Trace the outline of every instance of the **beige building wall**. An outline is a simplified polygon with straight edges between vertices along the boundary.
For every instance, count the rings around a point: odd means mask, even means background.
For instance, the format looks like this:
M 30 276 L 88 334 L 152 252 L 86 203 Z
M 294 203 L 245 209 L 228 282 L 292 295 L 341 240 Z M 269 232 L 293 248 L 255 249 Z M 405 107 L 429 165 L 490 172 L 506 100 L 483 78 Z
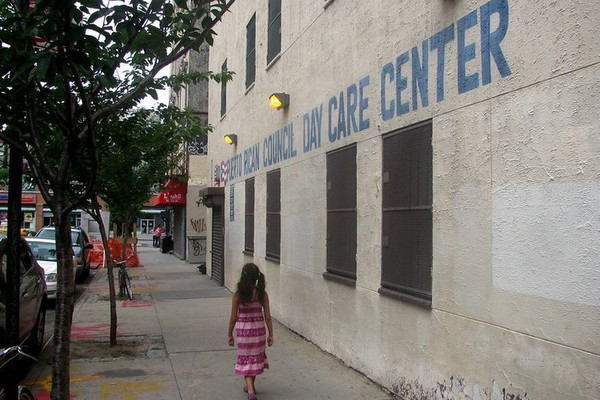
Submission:
M 188 176 L 186 202 L 185 209 L 181 216 L 175 223 L 185 235 L 184 237 L 174 237 L 185 243 L 179 243 L 179 247 L 184 253 L 182 257 L 190 263 L 199 264 L 206 262 L 207 250 L 207 209 L 203 205 L 200 190 L 208 186 L 209 177 L 205 173 L 208 161 L 207 154 L 207 139 L 200 135 L 196 140 L 186 143 L 181 150 L 187 155 L 185 169 Z M 176 91 L 170 91 L 170 105 L 183 109 L 192 109 L 203 123 L 207 123 L 208 105 L 208 83 L 204 81 L 195 84 L 188 84 L 184 85 Z M 196 51 L 190 51 L 171 65 L 171 73 L 188 73 L 192 71 L 206 71 L 208 67 L 208 45 L 204 44 Z
M 191 263 L 205 263 L 207 255 L 207 237 L 208 233 L 207 222 L 207 209 L 202 202 L 202 197 L 200 191 L 208 186 L 208 179 L 206 175 L 208 156 L 204 155 L 189 155 L 189 164 L 190 178 L 188 182 L 186 205 L 186 225 L 187 251 L 186 260 Z
M 214 186 L 214 171 L 219 165 L 218 184 L 225 187 L 225 285 L 234 290 L 243 263 L 256 262 L 265 273 L 275 318 L 382 385 L 408 399 L 600 399 L 600 125 L 598 121 L 600 62 L 600 3 L 584 1 L 477 0 L 461 1 L 282 1 L 280 57 L 266 66 L 268 1 L 248 0 L 237 3 L 219 26 L 210 58 L 210 69 L 217 72 L 225 60 L 236 75 L 227 85 L 227 111 L 220 116 L 220 85 L 213 83 L 209 91 L 209 121 L 214 127 L 205 175 Z M 433 234 L 432 303 L 429 309 L 380 294 L 382 234 L 382 134 L 425 120 L 433 120 Z M 326 268 L 326 153 L 350 143 L 357 144 L 357 276 L 355 288 L 322 278 Z M 369 120 L 369 127 L 339 140 L 329 141 L 328 123 L 337 121 L 339 110 L 329 108 L 330 98 L 340 99 L 353 85 L 363 88 L 363 118 Z M 281 168 L 281 261 L 277 264 L 265 259 L 266 223 L 266 172 Z M 255 254 L 244 254 L 244 181 L 255 177 Z M 295 156 L 269 165 L 264 141 L 283 128 L 292 130 Z M 256 83 L 245 88 L 246 25 L 254 13 L 256 17 Z M 427 105 L 420 96 L 413 105 L 412 53 L 427 55 Z M 290 106 L 283 110 L 268 109 L 267 97 L 275 91 L 290 94 Z M 442 66 L 440 50 L 432 47 L 432 39 L 448 28 Z M 482 52 L 486 20 L 495 36 L 490 39 L 491 53 Z M 255 148 L 259 148 L 258 168 L 244 168 Z M 225 133 L 237 133 L 238 145 L 225 145 L 221 139 Z M 305 151 L 304 144 L 312 132 L 321 145 Z M 407 102 L 408 112 L 400 115 L 390 101 Z M 396 98 L 397 78 L 407 78 L 407 88 Z M 410 61 L 404 64 L 397 60 L 407 52 Z

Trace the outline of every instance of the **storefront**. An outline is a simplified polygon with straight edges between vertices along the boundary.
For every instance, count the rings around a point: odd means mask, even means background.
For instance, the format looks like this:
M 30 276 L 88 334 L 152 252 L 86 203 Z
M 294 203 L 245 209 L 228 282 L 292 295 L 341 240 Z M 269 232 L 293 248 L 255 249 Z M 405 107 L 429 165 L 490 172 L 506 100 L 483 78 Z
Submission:
M 167 181 L 164 186 L 164 190 L 154 199 L 154 206 L 166 206 L 165 218 L 166 240 L 172 240 L 173 246 L 173 253 L 181 259 L 185 259 L 186 250 L 185 235 L 185 231 L 186 211 L 185 207 L 186 201 L 187 183 L 176 178 L 172 178 Z
M 42 212 L 41 211 L 42 207 L 41 196 L 36 193 L 23 193 L 21 197 L 21 210 L 23 214 L 23 220 L 21 228 L 23 235 L 33 235 L 43 224 Z M 5 233 L 6 231 L 8 218 L 8 192 L 0 192 L 0 233 Z

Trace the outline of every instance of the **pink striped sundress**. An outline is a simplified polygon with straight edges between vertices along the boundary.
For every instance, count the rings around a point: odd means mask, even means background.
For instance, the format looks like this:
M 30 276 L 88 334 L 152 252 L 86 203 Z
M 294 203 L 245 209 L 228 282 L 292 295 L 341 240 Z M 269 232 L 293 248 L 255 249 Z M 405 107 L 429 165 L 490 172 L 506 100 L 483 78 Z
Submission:
M 235 327 L 237 340 L 238 352 L 237 361 L 235 367 L 235 373 L 244 376 L 255 376 L 261 374 L 269 365 L 265 350 L 266 348 L 266 331 L 261 303 L 256 301 L 246 304 L 240 304 L 238 308 L 238 313 Z

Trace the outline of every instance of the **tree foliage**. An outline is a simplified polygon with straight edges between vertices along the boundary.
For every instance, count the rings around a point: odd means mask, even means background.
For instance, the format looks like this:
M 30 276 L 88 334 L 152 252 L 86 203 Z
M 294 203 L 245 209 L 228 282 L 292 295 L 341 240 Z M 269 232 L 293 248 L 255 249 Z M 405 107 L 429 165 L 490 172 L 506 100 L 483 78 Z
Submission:
M 127 1 L 87 0 L 79 2 L 52 0 L 39 0 L 34 10 L 20 11 L 18 2 L 4 0 L 0 55 L 0 115 L 4 126 L 2 132 L 8 143 L 31 142 L 33 151 L 25 147 L 25 158 L 35 160 L 31 164 L 42 193 L 48 194 L 57 179 L 63 179 L 77 162 L 84 160 L 92 173 L 79 192 L 81 198 L 85 198 L 95 177 L 94 170 L 97 165 L 94 129 L 99 121 L 120 110 L 133 108 L 147 93 L 156 97 L 156 90 L 185 81 L 213 78 L 219 80 L 228 74 L 205 72 L 176 77 L 154 78 L 158 72 L 191 49 L 197 49 L 204 42 L 212 43 L 212 27 L 227 9 L 228 3 L 221 1 L 194 0 L 189 2 L 177 1 L 177 7 L 165 1 L 131 0 Z M 56 176 L 49 176 L 37 167 L 50 165 Z
M 14 149 L 20 150 L 27 161 L 33 177 L 55 218 L 58 262 L 58 286 L 54 337 L 51 397 L 55 399 L 69 399 L 69 368 L 70 330 L 73 306 L 73 299 L 69 213 L 95 194 L 101 154 L 99 150 L 100 125 L 111 118 L 133 108 L 148 94 L 156 96 L 156 91 L 182 79 L 228 79 L 229 73 L 206 73 L 202 76 L 155 78 L 158 72 L 190 50 L 199 48 L 202 43 L 212 43 L 215 25 L 223 16 L 235 0 L 175 0 L 175 4 L 160 0 L 36 0 L 33 8 L 27 0 L 0 0 L 0 138 Z M 109 144 L 116 139 L 110 134 L 102 138 Z M 128 136 L 126 131 L 112 131 L 115 136 Z
M 174 107 L 161 106 L 155 110 L 142 109 L 122 117 L 109 118 L 98 130 L 98 137 L 101 143 L 99 147 L 100 166 L 97 190 L 98 195 L 107 203 L 111 212 L 111 218 L 128 226 L 150 196 L 156 183 L 164 182 L 169 178 L 168 173 L 182 162 L 180 148 L 185 142 L 193 140 L 196 136 L 206 133 L 209 127 L 202 124 L 198 116 L 188 110 L 180 110 Z M 127 135 L 118 135 L 119 131 L 126 131 Z

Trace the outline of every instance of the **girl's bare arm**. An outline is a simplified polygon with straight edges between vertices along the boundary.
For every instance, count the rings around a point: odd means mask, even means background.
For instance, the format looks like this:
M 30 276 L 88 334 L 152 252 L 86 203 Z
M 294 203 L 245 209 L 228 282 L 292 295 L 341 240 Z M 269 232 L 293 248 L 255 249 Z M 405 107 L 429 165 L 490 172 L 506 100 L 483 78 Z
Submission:
M 228 344 L 232 347 L 234 343 L 233 334 L 233 329 L 234 329 L 237 317 L 238 307 L 238 297 L 237 293 L 233 296 L 232 301 L 231 311 L 228 330 Z
M 265 295 L 263 303 L 264 317 L 268 332 L 267 344 L 271 347 L 274 341 L 273 334 L 273 327 L 271 315 L 270 311 L 269 298 L 267 293 L 265 293 Z

